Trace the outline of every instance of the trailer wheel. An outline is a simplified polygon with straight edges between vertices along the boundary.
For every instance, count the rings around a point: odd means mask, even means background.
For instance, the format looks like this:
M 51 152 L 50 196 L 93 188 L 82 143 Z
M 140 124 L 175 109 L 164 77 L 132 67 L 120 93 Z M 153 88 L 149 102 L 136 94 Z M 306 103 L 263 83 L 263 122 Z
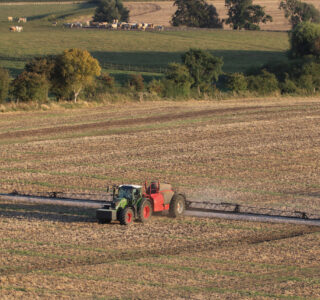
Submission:
M 150 220 L 153 211 L 152 206 L 149 200 L 143 200 L 138 211 L 138 216 L 140 221 L 144 223 Z
M 134 213 L 132 209 L 133 208 L 127 207 L 126 208 L 121 210 L 119 214 L 119 220 L 121 225 L 128 225 L 132 223 L 134 218 Z
M 184 213 L 186 205 L 185 198 L 183 195 L 179 194 L 175 194 L 172 199 L 170 203 L 169 210 L 169 216 L 175 218 L 180 216 Z

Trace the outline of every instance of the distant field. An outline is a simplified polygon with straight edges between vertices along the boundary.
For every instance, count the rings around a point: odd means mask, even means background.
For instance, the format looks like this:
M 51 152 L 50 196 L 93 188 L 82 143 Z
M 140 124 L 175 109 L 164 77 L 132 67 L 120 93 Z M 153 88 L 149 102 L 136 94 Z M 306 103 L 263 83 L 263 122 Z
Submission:
M 133 0 L 129 1 L 124 1 L 126 6 L 130 9 L 131 21 L 145 22 L 159 24 L 168 26 L 171 18 L 177 8 L 173 6 L 173 1 L 143 1 L 136 1 Z M 264 30 L 290 30 L 290 25 L 283 12 L 279 10 L 279 6 L 280 0 L 254 0 L 253 3 L 265 7 L 267 13 L 273 17 L 273 22 L 265 24 L 261 24 L 261 28 Z M 227 12 L 225 6 L 225 0 L 207 1 L 216 7 L 220 18 L 227 18 Z M 320 2 L 317 0 L 308 0 L 303 2 L 312 3 L 316 8 L 320 9 Z M 8 1 L 0 0 L 0 2 L 9 2 L 13 3 L 36 2 L 32 0 L 22 1 L 17 0 L 15 1 Z M 41 3 L 57 2 L 48 0 L 49 1 L 38 1 Z M 225 25 L 225 28 L 229 29 L 229 25 Z
M 62 23 L 80 18 L 93 12 L 93 7 L 87 4 L 61 5 L 56 4 L 48 5 L 34 5 L 30 4 L 18 6 L 1 6 L 0 17 L 0 33 L 1 37 L 0 52 L 0 65 L 9 68 L 12 74 L 16 74 L 21 71 L 26 61 L 34 56 L 61 53 L 64 49 L 75 47 L 87 49 L 99 60 L 101 64 L 110 63 L 149 67 L 164 68 L 169 62 L 180 61 L 180 55 L 191 47 L 195 47 L 210 50 L 213 54 L 224 57 L 224 71 L 242 71 L 251 66 L 260 65 L 270 60 L 285 60 L 285 52 L 288 48 L 288 38 L 285 32 L 239 32 L 215 30 L 194 31 L 182 32 L 178 31 L 168 32 L 114 32 L 103 30 L 88 30 L 66 29 L 62 28 Z M 9 32 L 8 16 L 26 16 L 31 21 L 24 25 L 24 33 L 13 33 Z M 58 19 L 59 26 L 54 28 L 51 24 L 53 19 Z

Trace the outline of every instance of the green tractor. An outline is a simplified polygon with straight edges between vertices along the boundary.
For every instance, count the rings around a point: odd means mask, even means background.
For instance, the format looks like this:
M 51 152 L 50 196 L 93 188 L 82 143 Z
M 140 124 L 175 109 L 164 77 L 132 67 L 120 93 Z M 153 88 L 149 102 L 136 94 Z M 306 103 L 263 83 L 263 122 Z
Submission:
M 186 199 L 185 195 L 174 192 L 170 184 L 166 184 L 157 182 L 150 182 L 152 183 L 148 186 L 146 182 L 144 188 L 139 185 L 129 185 L 131 184 L 117 186 L 113 187 L 113 197 L 112 201 L 107 202 L 104 206 L 96 211 L 96 215 L 99 222 L 103 224 L 118 220 L 123 225 L 129 225 L 136 219 L 146 223 L 151 217 L 153 212 L 168 210 L 171 217 L 178 217 L 183 214 L 186 206 Z

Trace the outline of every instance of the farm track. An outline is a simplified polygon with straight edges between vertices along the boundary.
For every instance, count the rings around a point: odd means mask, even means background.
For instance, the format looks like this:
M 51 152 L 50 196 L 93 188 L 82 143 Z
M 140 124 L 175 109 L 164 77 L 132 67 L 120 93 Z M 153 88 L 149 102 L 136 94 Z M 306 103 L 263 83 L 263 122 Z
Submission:
M 94 129 L 103 128 L 114 126 L 120 126 L 139 125 L 158 122 L 171 121 L 182 119 L 191 118 L 195 118 L 211 116 L 216 115 L 222 115 L 226 113 L 238 113 L 242 111 L 247 112 L 254 111 L 258 110 L 269 109 L 279 109 L 287 107 L 279 105 L 274 106 L 255 106 L 239 107 L 220 109 L 208 109 L 197 111 L 193 111 L 178 113 L 169 113 L 165 115 L 155 116 L 144 118 L 137 118 L 121 120 L 106 121 L 98 122 L 87 124 L 71 125 L 59 126 L 47 128 L 36 129 L 16 131 L 8 132 L 0 134 L 0 139 L 4 139 L 17 138 L 29 136 L 42 135 L 52 134 L 64 132 L 79 131 Z M 263 112 L 264 116 L 269 111 L 265 110 Z

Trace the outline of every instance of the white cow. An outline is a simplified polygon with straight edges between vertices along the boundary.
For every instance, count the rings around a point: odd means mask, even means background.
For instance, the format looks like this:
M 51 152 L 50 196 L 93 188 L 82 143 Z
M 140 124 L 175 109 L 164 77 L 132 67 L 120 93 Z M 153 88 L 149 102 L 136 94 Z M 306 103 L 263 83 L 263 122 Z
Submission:
M 27 22 L 27 18 L 18 18 L 18 23 L 23 22 L 21 23 L 26 23 Z
M 11 28 L 10 26 L 10 31 L 13 32 L 19 32 L 23 31 L 23 27 L 21 26 L 12 26 Z

